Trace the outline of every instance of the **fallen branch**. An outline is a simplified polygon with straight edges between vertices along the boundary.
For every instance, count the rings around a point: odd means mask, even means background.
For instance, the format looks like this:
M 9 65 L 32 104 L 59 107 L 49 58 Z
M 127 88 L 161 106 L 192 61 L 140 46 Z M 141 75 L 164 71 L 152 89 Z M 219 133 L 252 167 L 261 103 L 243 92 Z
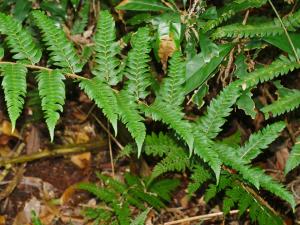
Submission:
M 218 213 L 213 213 L 204 215 L 196 216 L 182 219 L 169 222 L 163 224 L 165 225 L 169 225 L 180 224 L 186 222 L 188 222 L 198 220 L 202 220 L 200 221 L 212 219 L 216 217 L 220 217 L 225 215 L 224 214 L 223 212 L 216 212 Z M 232 215 L 236 214 L 240 211 L 238 210 L 232 210 L 227 214 Z
M 76 154 L 78 153 L 91 151 L 98 150 L 102 151 L 107 148 L 107 144 L 105 141 L 101 140 L 101 141 L 94 142 L 82 144 L 79 144 L 66 147 L 62 147 L 54 149 L 48 149 L 29 155 L 24 155 L 8 159 L 0 160 L 0 167 L 4 167 L 9 164 L 18 164 L 33 161 L 39 159 L 53 157 L 57 157 L 70 154 Z

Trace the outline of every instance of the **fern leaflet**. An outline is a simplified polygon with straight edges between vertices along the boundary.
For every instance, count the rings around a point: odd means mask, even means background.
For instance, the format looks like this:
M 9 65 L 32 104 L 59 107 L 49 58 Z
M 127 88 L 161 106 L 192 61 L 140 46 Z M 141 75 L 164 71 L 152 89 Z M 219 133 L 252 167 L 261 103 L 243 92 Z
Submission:
M 271 104 L 263 107 L 261 110 L 264 114 L 267 120 L 269 117 L 270 113 L 275 117 L 287 112 L 289 112 L 299 107 L 300 105 L 300 91 L 296 90 L 290 90 L 287 94 L 281 97 L 279 95 L 279 99 Z
M 32 15 L 36 24 L 41 30 L 43 34 L 43 39 L 48 47 L 47 49 L 50 51 L 50 58 L 54 65 L 58 66 L 65 69 L 69 72 L 73 73 L 77 73 L 81 71 L 82 67 L 81 62 L 80 64 L 80 59 L 77 54 L 72 43 L 68 40 L 63 31 L 56 26 L 54 22 L 46 16 L 43 12 L 39 11 L 33 11 Z
M 118 105 L 119 113 L 121 119 L 128 129 L 132 136 L 135 140 L 138 148 L 138 156 L 140 156 L 142 148 L 143 143 L 146 135 L 146 129 L 144 124 L 142 121 L 144 120 L 137 110 L 138 106 L 135 102 L 132 95 L 131 94 L 124 90 L 120 92 L 119 92 L 117 96 L 117 101 Z
M 44 112 L 51 139 L 52 142 L 54 137 L 54 132 L 55 126 L 60 116 L 59 113 L 63 111 L 63 107 L 65 99 L 65 86 L 63 81 L 65 78 L 62 73 L 58 70 L 48 71 L 44 70 L 39 73 L 37 78 L 38 82 L 39 96 L 40 94 L 42 108 Z
M 188 185 L 188 195 L 190 196 L 198 190 L 204 183 L 210 179 L 211 179 L 211 175 L 206 169 L 199 165 L 195 165 L 192 171 L 192 176 L 191 174 L 192 183 L 191 181 Z
M 27 61 L 31 64 L 35 64 L 40 61 L 42 54 L 41 50 L 38 48 L 33 39 L 31 35 L 24 29 L 22 27 L 21 23 L 19 22 L 15 19 L 2 13 L 0 13 L 0 22 L 1 24 L 5 24 L 4 26 L 0 28 L 0 33 L 7 35 L 7 38 L 6 38 L 8 45 L 13 53 L 17 53 L 13 56 L 14 59 Z
M 251 135 L 248 142 L 242 147 L 241 147 L 238 151 L 240 155 L 246 162 L 250 162 L 260 154 L 262 150 L 267 148 L 269 144 L 270 144 L 278 137 L 280 133 L 285 127 L 285 123 L 283 122 L 278 122 L 273 124 L 266 127 L 261 131 Z
M 80 85 L 80 86 L 89 97 L 90 99 L 94 100 L 98 107 L 102 109 L 104 114 L 108 118 L 112 125 L 114 129 L 115 133 L 117 133 L 117 127 L 118 115 L 117 113 L 118 109 L 118 105 L 116 97 L 114 92 L 112 88 L 108 85 L 104 83 L 97 77 L 94 78 L 89 80 L 81 80 Z
M 131 41 L 132 49 L 129 51 L 128 56 L 127 65 L 125 75 L 129 79 L 126 83 L 128 92 L 132 94 L 137 99 L 144 99 L 149 93 L 145 90 L 151 83 L 148 63 L 150 59 L 149 55 L 148 55 L 151 50 L 150 43 L 149 29 L 145 27 L 139 29 L 133 36 Z
M 183 120 L 183 113 L 167 104 L 161 101 L 157 100 L 150 106 L 145 106 L 142 108 L 146 114 L 147 115 L 151 115 L 151 116 L 154 120 L 158 120 L 162 121 L 171 127 L 187 144 L 190 150 L 190 152 L 192 152 L 194 139 L 192 133 L 190 132 L 191 130 L 191 124 L 187 121 Z
M 95 38 L 95 44 L 96 44 L 95 48 L 96 54 L 95 58 L 96 65 L 93 71 L 93 74 L 103 81 L 111 85 L 116 85 L 120 81 L 119 72 L 116 68 L 120 65 L 120 61 L 116 57 L 120 50 L 117 42 L 115 42 L 116 37 L 115 30 L 115 23 L 113 18 L 111 14 L 107 11 L 101 11 L 98 21 L 97 28 L 97 32 Z
M 12 130 L 14 130 L 16 125 L 16 121 L 20 115 L 21 114 L 24 103 L 24 98 L 26 95 L 26 86 L 27 88 L 26 80 L 27 68 L 21 64 L 2 64 L 1 67 L 2 73 L 4 77 L 2 81 L 2 86 L 4 90 L 6 105 L 7 103 L 7 108 L 8 112 L 12 125 Z
M 298 137 L 294 146 L 293 147 L 286 164 L 285 169 L 285 174 L 287 174 L 292 170 L 297 167 L 300 163 L 300 137 Z
M 164 101 L 168 104 L 174 106 L 179 106 L 183 101 L 185 97 L 184 95 L 184 91 L 182 85 L 185 81 L 185 63 L 182 59 L 182 55 L 181 52 L 177 51 L 178 52 L 173 53 L 172 57 L 170 61 L 168 77 L 164 79 L 159 91 L 158 99 Z

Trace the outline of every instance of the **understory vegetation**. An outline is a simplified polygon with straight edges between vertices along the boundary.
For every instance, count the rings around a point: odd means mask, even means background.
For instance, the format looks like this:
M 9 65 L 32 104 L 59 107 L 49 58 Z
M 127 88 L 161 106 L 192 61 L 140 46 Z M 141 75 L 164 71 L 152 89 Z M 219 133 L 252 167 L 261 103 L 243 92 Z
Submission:
M 96 199 L 96 207 L 82 207 L 82 216 L 95 224 L 145 224 L 151 215 L 162 211 L 174 204 L 174 196 L 181 189 L 190 203 L 201 198 L 212 207 L 217 205 L 225 218 L 230 218 L 232 210 L 237 210 L 238 219 L 242 223 L 249 220 L 251 224 L 269 225 L 285 224 L 287 216 L 295 220 L 295 213 L 299 199 L 287 184 L 297 173 L 300 160 L 300 129 L 299 118 L 300 92 L 300 6 L 297 0 L 232 0 L 216 1 L 194 0 L 130 0 L 92 1 L 84 0 L 34 1 L 5 0 L 0 3 L 0 66 L 3 104 L 1 108 L 11 121 L 12 132 L 30 118 L 29 123 L 45 123 L 50 142 L 59 143 L 59 131 L 65 122 L 66 101 L 78 98 L 80 93 L 99 109 L 101 120 L 109 122 L 108 135 L 113 136 L 113 156 L 115 164 L 129 162 L 131 170 L 121 174 L 120 178 L 97 172 L 97 180 L 76 183 L 74 189 L 87 191 Z M 282 145 L 288 149 L 288 156 L 280 169 L 281 179 L 271 174 L 266 165 L 266 159 L 276 156 Z M 151 172 L 144 176 L 139 173 L 141 165 L 146 163 Z M 32 224 L 42 224 L 38 214 L 32 212 Z M 131 164 L 136 164 L 135 172 Z M 30 108 L 32 113 L 25 112 Z

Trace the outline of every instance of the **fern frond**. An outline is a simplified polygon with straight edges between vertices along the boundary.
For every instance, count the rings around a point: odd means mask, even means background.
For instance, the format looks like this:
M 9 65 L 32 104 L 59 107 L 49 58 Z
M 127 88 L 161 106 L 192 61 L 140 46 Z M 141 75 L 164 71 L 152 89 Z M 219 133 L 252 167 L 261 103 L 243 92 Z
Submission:
M 72 27 L 72 31 L 71 31 L 73 35 L 75 35 L 83 33 L 85 28 L 86 27 L 88 23 L 90 7 L 90 3 L 89 2 L 85 2 L 85 3 L 82 7 L 78 14 L 78 16 L 75 21 Z
M 264 173 L 261 169 L 249 166 L 245 160 L 239 157 L 236 150 L 224 145 L 219 144 L 215 144 L 215 148 L 218 152 L 220 158 L 224 164 L 236 170 L 241 174 L 244 179 L 253 185 L 258 189 L 261 187 L 275 195 L 286 201 L 294 208 L 295 206 L 295 201 L 293 195 L 289 192 L 279 183 L 275 181 L 269 176 Z
M 159 92 L 158 99 L 164 101 L 168 104 L 174 106 L 179 106 L 183 101 L 185 97 L 184 95 L 184 91 L 182 85 L 185 81 L 185 63 L 182 58 L 182 55 L 180 51 L 176 51 L 178 52 L 173 53 L 172 57 L 170 61 L 168 77 L 164 79 Z
M 130 210 L 128 202 L 124 201 L 126 202 L 119 203 L 118 201 L 114 201 L 112 204 L 112 208 L 113 208 L 115 213 L 117 217 L 118 223 L 120 225 L 130 225 Z
M 267 148 L 269 144 L 270 144 L 278 137 L 280 133 L 285 127 L 285 123 L 283 122 L 278 122 L 271 125 L 266 126 L 263 130 L 258 132 L 251 135 L 247 143 L 242 147 L 238 149 L 241 158 L 243 158 L 246 162 L 250 162 L 260 154 L 262 150 Z
M 104 115 L 108 118 L 112 125 L 114 129 L 115 133 L 117 133 L 118 109 L 118 105 L 115 94 L 112 88 L 108 85 L 104 83 L 97 77 L 94 78 L 89 80 L 81 80 L 80 85 L 81 89 L 88 95 L 90 99 L 94 100 L 97 106 L 103 110 Z
M 225 87 L 223 91 L 214 99 L 211 102 L 207 110 L 206 114 L 199 119 L 196 124 L 195 131 L 201 132 L 204 135 L 209 138 L 215 138 L 221 130 L 221 128 L 226 121 L 225 117 L 229 116 L 230 112 L 232 111 L 232 107 L 241 93 L 240 89 L 238 87 L 236 82 L 232 82 L 229 86 Z
M 123 90 L 118 93 L 117 98 L 118 108 L 119 112 L 118 112 L 123 123 L 124 123 L 134 139 L 135 139 L 138 149 L 138 156 L 140 156 L 142 148 L 143 143 L 146 135 L 146 129 L 144 123 L 142 122 L 144 119 L 139 113 L 137 109 L 138 107 L 130 93 L 126 92 L 128 91 Z
M 235 184 L 231 186 L 233 188 L 228 188 L 226 191 L 226 197 L 224 201 L 223 202 L 223 209 L 224 213 L 228 213 L 232 207 L 236 204 L 238 204 L 239 214 L 239 216 L 243 215 L 246 211 L 248 208 L 249 210 L 249 215 L 252 222 L 255 223 L 256 221 L 261 225 L 269 225 L 271 220 L 273 225 L 280 225 L 282 224 L 282 220 L 267 207 L 264 202 L 257 198 L 251 193 L 247 191 L 239 185 Z
M 0 13 L 0 23 L 4 25 L 4 26 L 0 28 L 0 33 L 7 35 L 7 36 L 6 40 L 8 45 L 11 50 L 11 52 L 16 53 L 13 57 L 14 59 L 19 60 L 23 60 L 28 61 L 31 65 L 35 64 L 40 61 L 42 54 L 41 50 L 38 47 L 34 41 L 31 35 L 24 29 L 22 27 L 21 23 L 15 19 L 2 13 Z
M 153 168 L 153 171 L 151 175 L 151 179 L 153 179 L 167 172 L 175 171 L 179 171 L 179 172 L 183 171 L 188 167 L 189 163 L 189 158 L 187 154 L 185 152 L 183 148 L 178 147 L 176 148 L 172 148 L 172 150 Z
M 266 119 L 268 119 L 271 113 L 273 117 L 274 117 L 278 116 L 287 112 L 289 112 L 299 107 L 300 105 L 300 91 L 296 90 L 291 90 L 285 95 L 281 97 L 280 95 L 279 98 L 279 99 L 271 104 L 263 107 L 261 110 L 264 114 Z
M 4 90 L 5 98 L 6 103 L 8 112 L 12 125 L 12 130 L 14 130 L 15 129 L 16 121 L 20 115 L 22 111 L 24 103 L 24 98 L 26 95 L 26 86 L 27 88 L 26 80 L 27 68 L 21 64 L 2 64 L 0 68 L 1 68 L 2 74 L 4 77 L 2 81 L 2 86 Z
M 146 88 L 151 84 L 150 77 L 149 67 L 148 63 L 150 60 L 149 53 L 151 50 L 150 43 L 150 39 L 149 28 L 143 27 L 138 30 L 133 36 L 131 42 L 132 49 L 128 53 L 127 65 L 125 75 L 129 79 L 126 83 L 127 88 L 128 92 L 132 94 L 136 99 L 144 99 L 148 94 Z
M 268 1 L 264 0 L 243 0 L 241 1 L 234 1 L 228 4 L 226 4 L 226 6 L 222 8 L 218 11 L 218 18 L 210 20 L 205 23 L 203 28 L 205 33 L 210 30 L 211 30 L 232 17 L 237 13 L 241 11 L 247 10 L 249 8 L 258 8 L 265 4 Z
M 100 187 L 93 183 L 80 183 L 76 185 L 76 188 L 87 191 L 94 195 L 99 199 L 107 203 L 112 203 L 116 198 L 116 197 L 115 193 L 111 191 L 104 188 Z
M 188 190 L 188 195 L 190 196 L 194 193 L 207 181 L 212 178 L 211 175 L 206 169 L 199 165 L 195 165 L 193 169 L 192 170 L 192 174 L 191 176 L 192 182 L 189 183 L 187 188 Z
M 68 72 L 75 73 L 81 72 L 82 66 L 80 60 L 72 43 L 70 40 L 68 40 L 63 30 L 56 26 L 53 20 L 52 20 L 42 12 L 37 10 L 32 12 L 33 18 L 35 23 L 43 33 L 43 39 L 47 46 L 49 47 L 46 49 L 50 51 L 50 58 L 53 64 L 57 66 L 68 70 Z
M 218 39 L 226 37 L 234 38 L 239 37 L 243 38 L 250 37 L 265 37 L 270 36 L 279 35 L 284 33 L 284 29 L 282 28 L 281 24 L 278 19 L 273 20 L 275 21 L 271 21 L 263 23 L 253 24 L 254 25 L 249 24 L 245 25 L 239 24 L 233 24 L 225 26 L 219 28 L 212 34 L 212 38 L 214 39 Z M 297 27 L 298 29 L 300 26 L 300 11 L 297 11 L 297 12 L 287 17 L 282 19 L 282 21 L 289 32 L 290 31 L 295 31 Z
M 116 85 L 120 81 L 119 72 L 117 69 L 120 64 L 120 60 L 117 59 L 116 56 L 120 52 L 120 48 L 117 42 L 115 41 L 116 37 L 115 23 L 113 18 L 111 14 L 107 11 L 101 11 L 100 14 L 97 26 L 97 32 L 95 38 L 95 44 L 96 44 L 95 48 L 96 54 L 95 58 L 96 65 L 93 71 L 93 74 L 103 81 L 111 85 Z
M 194 140 L 193 136 L 191 132 L 191 125 L 188 121 L 184 120 L 183 119 L 183 113 L 169 105 L 161 101 L 157 100 L 150 106 L 145 106 L 142 108 L 146 114 L 146 115 L 150 115 L 154 120 L 159 120 L 165 123 L 166 124 L 176 132 L 187 144 L 191 152 L 193 148 L 193 144 Z
M 139 214 L 135 219 L 131 221 L 130 225 L 144 225 L 146 221 L 148 215 L 151 209 L 146 209 L 146 210 Z
M 41 100 L 42 109 L 44 112 L 47 125 L 50 133 L 51 141 L 53 141 L 54 136 L 54 132 L 55 126 L 60 116 L 59 113 L 63 111 L 63 107 L 65 100 L 65 86 L 63 81 L 65 78 L 63 74 L 59 70 L 48 71 L 44 70 L 39 73 L 37 78 L 38 84 L 39 93 Z
M 194 153 L 200 157 L 204 162 L 208 163 L 208 164 L 214 172 L 216 177 L 217 183 L 219 182 L 221 167 L 222 163 L 216 151 L 214 150 L 213 145 L 213 141 L 208 138 L 201 133 L 196 130 L 198 129 L 194 129 L 194 139 L 195 137 L 194 144 Z
M 295 145 L 293 147 L 286 164 L 285 169 L 285 174 L 287 174 L 292 170 L 297 167 L 300 163 L 300 136 L 299 136 L 296 141 Z
M 274 61 L 269 65 L 265 67 L 257 69 L 253 72 L 250 73 L 239 81 L 242 88 L 244 90 L 250 87 L 253 87 L 260 83 L 271 80 L 279 76 L 289 73 L 289 72 L 294 70 L 300 68 L 300 64 L 293 59 L 289 59 L 285 57 L 280 57 L 280 58 Z
M 158 135 L 154 133 L 151 134 L 146 136 L 144 150 L 145 148 L 145 154 L 148 155 L 157 156 L 161 157 L 169 153 L 174 148 L 178 148 L 178 144 L 168 135 L 165 134 L 161 132 Z
M 168 202 L 172 201 L 171 200 L 172 194 L 171 194 L 180 184 L 181 183 L 179 179 L 164 179 L 160 180 L 154 180 L 148 188 L 150 192 L 155 193 L 162 199 Z

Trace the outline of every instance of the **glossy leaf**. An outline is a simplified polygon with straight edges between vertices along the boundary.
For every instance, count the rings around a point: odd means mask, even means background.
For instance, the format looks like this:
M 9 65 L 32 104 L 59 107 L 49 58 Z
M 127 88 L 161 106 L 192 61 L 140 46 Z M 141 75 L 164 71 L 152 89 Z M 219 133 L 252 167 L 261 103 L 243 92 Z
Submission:
M 162 4 L 160 1 L 156 0 L 146 0 L 148 1 L 142 0 L 123 0 L 116 8 L 116 9 L 121 10 L 126 10 L 145 11 L 167 11 L 171 10 L 171 9 Z

